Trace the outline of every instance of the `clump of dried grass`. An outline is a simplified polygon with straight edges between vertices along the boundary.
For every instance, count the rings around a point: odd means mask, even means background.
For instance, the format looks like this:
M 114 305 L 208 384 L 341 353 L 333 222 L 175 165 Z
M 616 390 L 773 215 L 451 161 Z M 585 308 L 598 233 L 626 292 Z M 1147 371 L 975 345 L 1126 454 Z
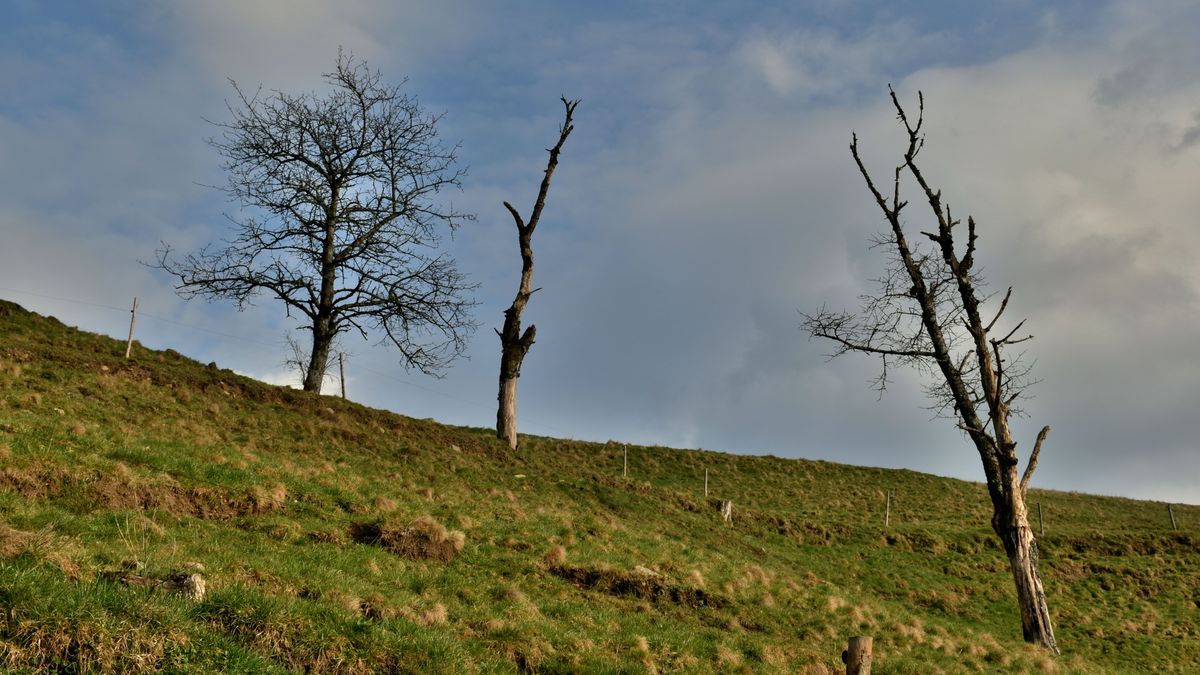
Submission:
M 716 662 L 718 667 L 723 669 L 736 668 L 741 667 L 743 660 L 743 655 L 739 652 L 731 650 L 723 645 L 718 645 L 716 653 Z
M 56 533 L 52 527 L 47 527 L 31 532 L 14 529 L 4 523 L 0 523 L 0 558 L 8 559 L 23 555 L 57 566 L 69 577 L 75 579 L 79 578 L 80 571 L 73 559 L 74 546 L 72 541 Z
M 561 545 L 556 545 L 548 550 L 543 557 L 543 561 L 549 566 L 555 566 L 560 565 L 565 562 L 567 556 L 565 547 Z
M 417 618 L 417 624 L 424 626 L 442 625 L 446 623 L 448 617 L 446 607 L 440 603 L 436 603 L 431 607 L 422 612 Z
M 283 509 L 286 504 L 288 495 L 286 487 L 280 483 L 271 488 L 265 488 L 261 486 L 253 486 L 247 497 L 251 513 L 267 513 Z

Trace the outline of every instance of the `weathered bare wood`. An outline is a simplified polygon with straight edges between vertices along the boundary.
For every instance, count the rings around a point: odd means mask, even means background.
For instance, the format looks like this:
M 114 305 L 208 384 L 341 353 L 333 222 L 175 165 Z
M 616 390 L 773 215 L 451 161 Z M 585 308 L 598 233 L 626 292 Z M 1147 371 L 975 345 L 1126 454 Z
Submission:
M 561 97 L 565 112 L 558 140 L 554 146 L 548 150 L 549 156 L 536 200 L 528 221 L 523 218 L 518 210 L 506 200 L 503 204 L 513 218 L 517 231 L 522 267 L 519 289 L 510 307 L 506 309 L 503 329 L 496 331 L 501 343 L 497 420 L 497 436 L 507 442 L 510 447 L 517 448 L 517 384 L 524 358 L 534 343 L 536 335 L 536 326 L 531 325 L 522 332 L 521 316 L 531 296 L 537 289 L 532 288 L 534 261 L 531 240 L 544 208 L 552 177 L 557 166 L 562 148 L 573 129 L 573 115 L 579 101 Z
M 1168 503 L 1168 511 L 1172 527 L 1172 530 L 1177 530 L 1177 524 L 1172 505 Z
M 136 295 L 133 299 L 131 311 L 131 317 L 125 355 L 125 359 L 129 359 L 131 355 L 131 351 L 136 317 L 136 311 L 138 303 Z
M 1023 494 L 1026 493 L 1028 486 L 1033 474 L 1036 469 L 1042 445 L 1051 429 L 1048 424 L 1042 428 L 1037 437 L 1020 484 L 1020 488 Z
M 344 353 L 340 351 L 338 355 L 339 375 L 339 380 L 342 398 L 346 400 L 346 389 L 344 365 Z
M 890 514 L 891 492 L 887 491 L 886 495 L 885 508 L 885 528 L 889 527 L 890 523 Z
M 910 117 L 893 89 L 889 88 L 891 102 L 908 137 L 902 163 L 894 171 L 889 197 L 876 184 L 860 155 L 858 135 L 853 134 L 849 150 L 866 185 L 889 227 L 875 242 L 893 249 L 894 261 L 881 278 L 879 292 L 864 297 L 860 313 L 821 311 L 814 316 L 805 315 L 804 325 L 811 335 L 828 339 L 838 345 L 832 357 L 856 351 L 881 357 L 882 371 L 876 383 L 881 393 L 886 389 L 889 364 L 898 362 L 938 376 L 931 388 L 937 410 L 955 418 L 957 426 L 969 436 L 982 463 L 993 511 L 992 525 L 1010 560 L 1026 640 L 1058 653 L 1045 596 L 1037 569 L 1037 547 L 1029 526 L 1025 496 L 1050 426 L 1041 429 L 1023 475 L 1019 477 L 1017 447 L 1009 421 L 1029 381 L 1029 367 L 1005 350 L 1032 338 L 1031 334 L 1019 336 L 1024 320 L 993 338 L 991 332 L 1010 304 L 1013 289 L 1009 288 L 992 320 L 984 321 L 981 310 L 986 296 L 979 291 L 983 283 L 974 268 L 978 235 L 975 220 L 968 216 L 965 249 L 954 233 L 961 224 L 918 166 L 917 158 L 924 145 L 924 98 L 919 94 L 917 116 Z M 922 232 L 925 238 L 911 244 L 900 212 L 908 204 L 900 198 L 900 180 L 905 171 L 914 179 L 929 207 L 936 229 Z
M 856 636 L 848 639 L 848 648 L 842 653 L 842 659 L 846 666 L 846 675 L 870 675 L 873 661 L 873 638 L 868 636 Z

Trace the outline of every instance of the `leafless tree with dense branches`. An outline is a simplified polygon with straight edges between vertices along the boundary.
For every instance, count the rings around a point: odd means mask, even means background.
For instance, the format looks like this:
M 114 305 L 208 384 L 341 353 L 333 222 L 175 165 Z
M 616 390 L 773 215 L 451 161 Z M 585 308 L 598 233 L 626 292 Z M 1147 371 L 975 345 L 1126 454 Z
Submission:
M 521 316 L 531 296 L 537 289 L 531 287 L 534 264 L 531 240 L 544 208 L 552 177 L 558 163 L 559 155 L 567 139 L 573 130 L 573 115 L 579 101 L 561 97 L 564 108 L 564 118 L 556 144 L 548 150 L 549 156 L 533 209 L 527 221 L 507 200 L 503 203 L 515 222 L 522 264 L 521 280 L 518 291 L 510 307 L 506 309 L 503 329 L 496 331 L 501 341 L 501 358 L 499 380 L 497 423 L 497 436 L 506 441 L 512 449 L 517 447 L 516 414 L 517 384 L 524 358 L 533 344 L 537 327 L 531 324 L 522 333 Z
M 850 151 L 870 192 L 890 227 L 873 242 L 889 251 L 890 261 L 873 294 L 863 296 L 860 312 L 835 312 L 824 309 L 814 315 L 804 315 L 803 327 L 813 336 L 830 340 L 837 345 L 832 357 L 855 351 L 881 357 L 882 369 L 876 384 L 882 394 L 887 385 L 889 364 L 903 364 L 931 376 L 926 387 L 938 412 L 956 419 L 959 428 L 970 438 L 982 462 L 993 510 L 992 527 L 1003 543 L 1015 582 L 1025 640 L 1058 652 L 1038 567 L 1037 545 L 1027 519 L 1026 492 L 1050 426 L 1040 429 L 1022 476 L 1018 477 L 1018 457 L 1010 423 L 1030 385 L 1030 367 L 1013 347 L 1033 338 L 1022 332 L 1024 320 L 1009 329 L 997 328 L 1013 294 L 1009 286 L 992 318 L 986 320 L 982 313 L 984 282 L 976 267 L 977 230 L 975 220 L 968 216 L 965 248 L 954 238 L 962 221 L 954 218 L 939 189 L 933 188 L 915 162 L 923 144 L 924 99 L 919 93 L 920 107 L 915 121 L 906 112 L 893 89 L 890 97 L 908 140 L 902 163 L 895 167 L 890 196 L 883 193 L 860 158 L 857 134 L 853 135 Z M 937 229 L 919 232 L 933 244 L 909 243 L 900 214 L 908 203 L 900 198 L 900 183 L 905 172 L 915 181 L 931 209 Z
M 453 232 L 463 221 L 474 218 L 441 202 L 442 191 L 459 187 L 463 171 L 455 167 L 457 147 L 444 145 L 437 135 L 438 116 L 427 113 L 415 99 L 383 81 L 379 73 L 340 49 L 334 72 L 324 75 L 331 89 L 327 94 L 248 93 L 232 82 L 237 97 L 228 106 L 233 120 L 216 124 L 222 135 L 208 141 L 222 157 L 228 180 L 224 190 L 241 205 L 234 236 L 219 247 L 206 247 L 177 261 L 165 243 L 154 264 L 178 278 L 177 290 L 183 297 L 232 298 L 242 310 L 259 291 L 268 293 L 305 318 L 312 340 L 303 382 L 305 390 L 320 392 L 334 338 L 354 328 L 366 339 L 371 329 L 400 351 L 404 366 L 435 375 L 462 352 L 475 324 L 470 317 L 472 285 L 446 254 L 437 252 L 443 229 Z

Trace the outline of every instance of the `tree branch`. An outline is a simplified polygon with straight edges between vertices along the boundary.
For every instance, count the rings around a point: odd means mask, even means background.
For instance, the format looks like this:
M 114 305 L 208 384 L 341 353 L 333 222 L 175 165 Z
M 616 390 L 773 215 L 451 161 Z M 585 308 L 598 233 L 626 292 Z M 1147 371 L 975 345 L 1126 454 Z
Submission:
M 1046 425 L 1041 430 L 1038 435 L 1022 478 L 1020 482 L 1020 489 L 1023 497 L 1025 494 L 1037 465 L 1041 448 L 1051 429 L 1050 425 Z

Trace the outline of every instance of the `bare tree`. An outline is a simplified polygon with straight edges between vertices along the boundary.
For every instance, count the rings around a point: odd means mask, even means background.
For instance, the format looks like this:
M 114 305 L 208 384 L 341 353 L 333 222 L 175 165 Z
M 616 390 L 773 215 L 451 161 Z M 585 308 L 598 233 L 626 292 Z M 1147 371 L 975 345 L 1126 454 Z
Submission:
M 531 296 L 537 289 L 531 288 L 534 262 L 531 241 L 544 207 L 553 174 L 557 166 L 560 151 L 573 130 L 573 114 L 579 102 L 561 97 L 565 112 L 557 143 L 548 150 L 549 158 L 534 207 L 527 222 L 508 201 L 502 202 L 513 218 L 517 229 L 522 269 L 519 289 L 510 307 L 506 309 L 503 329 L 496 331 L 501 341 L 501 357 L 499 379 L 497 422 L 497 436 L 507 442 L 512 449 L 517 447 L 516 414 L 517 384 L 524 358 L 533 344 L 536 334 L 536 326 L 530 324 L 522 334 L 521 316 Z
M 242 215 L 230 218 L 236 227 L 234 236 L 217 249 L 210 246 L 176 261 L 166 243 L 158 252 L 156 265 L 178 278 L 177 292 L 184 297 L 232 298 L 242 310 L 257 292 L 265 292 L 282 301 L 289 316 L 295 311 L 304 317 L 312 339 L 304 374 L 304 390 L 320 392 L 334 338 L 343 332 L 376 330 L 401 352 L 403 365 L 434 375 L 461 353 L 475 325 L 469 315 L 473 302 L 467 297 L 474 288 L 447 255 L 437 252 L 442 228 L 452 231 L 471 217 L 439 202 L 441 191 L 459 187 L 463 171 L 455 168 L 457 148 L 441 144 L 436 129 L 439 119 L 353 56 L 339 52 L 335 71 L 324 76 L 331 88 L 327 94 L 246 93 L 235 83 L 236 100 L 228 105 L 233 121 L 216 124 L 222 135 L 208 141 L 221 154 L 228 181 L 223 189 L 243 207 Z
M 960 223 L 915 163 L 923 144 L 923 94 L 915 123 L 910 118 L 890 87 L 892 103 L 909 139 L 903 162 L 895 168 L 890 195 L 884 196 L 860 158 L 857 135 L 853 135 L 850 150 L 868 188 L 891 228 L 874 242 L 890 251 L 891 260 L 875 294 L 863 296 L 860 313 L 821 311 L 814 316 L 804 315 L 804 327 L 812 336 L 830 339 L 838 345 L 833 357 L 854 351 L 880 356 L 883 369 L 875 383 L 882 394 L 888 383 L 888 364 L 901 363 L 933 376 L 926 387 L 939 413 L 956 419 L 959 427 L 972 441 L 982 462 L 993 510 L 992 527 L 1002 542 L 1014 577 L 1025 640 L 1058 652 L 1038 567 L 1037 545 L 1027 520 L 1026 492 L 1050 426 L 1040 429 L 1022 477 L 1018 477 L 1017 445 L 1009 423 L 1031 383 L 1028 364 L 1009 348 L 1033 338 L 1021 332 L 1024 320 L 1007 330 L 996 328 L 1012 297 L 1012 287 L 1006 291 L 994 316 L 988 321 L 981 314 L 983 280 L 976 268 L 977 224 L 968 217 L 965 249 L 953 238 Z M 900 181 L 905 171 L 917 182 L 936 220 L 936 230 L 920 232 L 933 246 L 909 243 L 900 214 L 908 203 L 900 199 Z

